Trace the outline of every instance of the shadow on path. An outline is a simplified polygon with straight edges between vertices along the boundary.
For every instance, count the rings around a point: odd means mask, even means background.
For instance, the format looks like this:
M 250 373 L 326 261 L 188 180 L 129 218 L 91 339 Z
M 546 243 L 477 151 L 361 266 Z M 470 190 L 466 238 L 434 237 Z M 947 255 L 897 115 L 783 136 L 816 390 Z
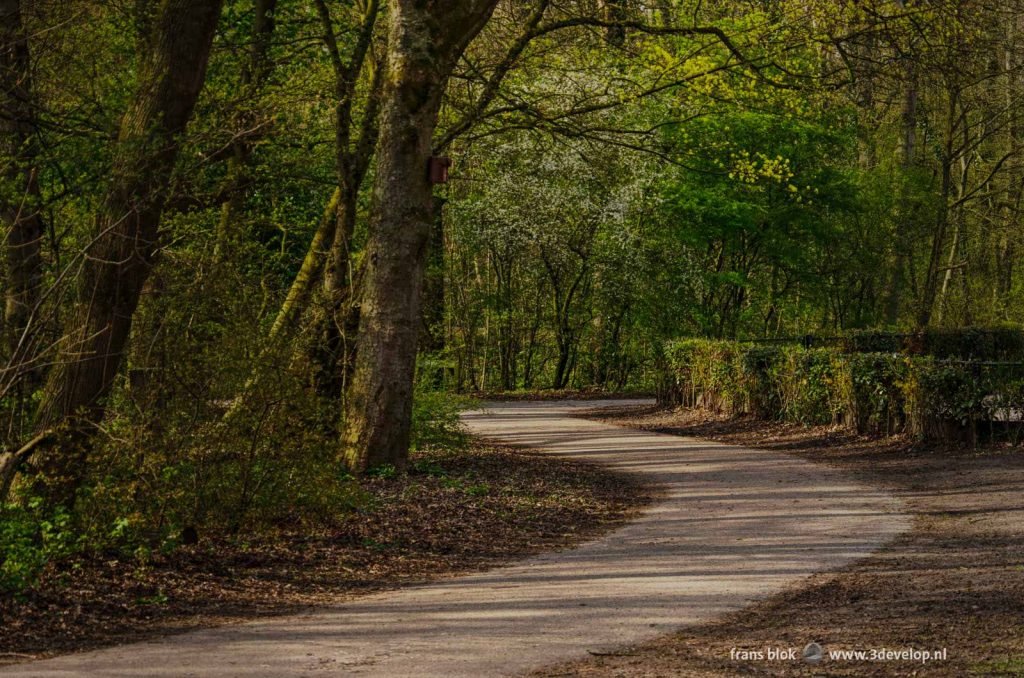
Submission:
M 198 677 L 331 675 L 480 677 L 514 674 L 630 644 L 735 610 L 821 570 L 835 568 L 866 555 L 910 526 L 893 497 L 860 484 L 844 473 L 786 455 L 633 430 L 573 418 L 574 410 L 623 405 L 623 401 L 495 403 L 463 417 L 471 432 L 490 439 L 596 463 L 638 476 L 661 489 L 660 498 L 636 521 L 599 540 L 573 550 L 543 555 L 513 566 L 430 585 L 365 597 L 344 605 L 300 616 L 190 633 L 161 640 L 4 668 L 0 675 L 45 677 L 66 676 Z

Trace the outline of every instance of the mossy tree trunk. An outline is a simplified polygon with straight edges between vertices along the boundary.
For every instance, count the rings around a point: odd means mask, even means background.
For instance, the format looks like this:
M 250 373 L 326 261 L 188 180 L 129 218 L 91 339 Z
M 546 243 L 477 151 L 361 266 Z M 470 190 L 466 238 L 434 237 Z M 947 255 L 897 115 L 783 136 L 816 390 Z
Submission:
M 365 257 L 365 276 L 360 299 L 360 326 L 352 380 L 348 390 L 342 452 L 347 466 L 355 472 L 387 464 L 402 467 L 408 458 L 415 363 L 421 324 L 421 300 L 433 215 L 433 193 L 428 170 L 432 142 L 444 88 L 458 58 L 491 17 L 498 0 L 398 0 L 390 6 L 388 56 L 384 86 L 378 163 L 375 177 L 370 239 Z

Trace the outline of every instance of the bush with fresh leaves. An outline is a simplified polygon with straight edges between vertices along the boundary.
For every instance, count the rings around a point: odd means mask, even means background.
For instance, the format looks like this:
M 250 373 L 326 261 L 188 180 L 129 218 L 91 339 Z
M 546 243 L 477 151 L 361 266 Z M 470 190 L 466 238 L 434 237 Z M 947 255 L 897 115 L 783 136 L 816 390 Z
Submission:
M 801 347 L 790 346 L 783 349 L 781 359 L 769 370 L 773 380 L 778 384 L 779 400 L 779 418 L 806 424 L 837 423 L 845 409 L 842 396 L 843 369 L 845 365 L 842 354 L 836 350 L 819 348 L 805 349 Z
M 906 412 L 907 408 L 905 383 L 908 377 L 910 365 L 908 358 L 894 353 L 859 353 L 846 356 L 847 376 L 845 400 L 848 404 L 848 421 L 851 427 L 861 433 L 878 433 L 890 435 L 904 430 L 907 422 Z
M 762 418 L 774 418 L 780 411 L 780 392 L 775 377 L 778 367 L 784 356 L 783 349 L 776 346 L 763 347 L 759 346 L 751 346 L 742 351 L 740 359 L 742 369 L 744 388 L 747 398 L 747 411 L 755 416 Z
M 472 402 L 469 398 L 455 396 L 447 392 L 418 388 L 414 397 L 412 419 L 412 450 L 420 450 L 431 448 L 439 448 L 458 449 L 464 447 L 467 441 L 467 436 L 459 416 L 461 411 L 470 407 Z
M 0 594 L 18 593 L 32 586 L 48 562 L 70 556 L 82 549 L 84 541 L 74 528 L 72 518 L 66 510 L 60 507 L 47 511 L 42 501 L 34 498 L 21 504 L 0 506 Z

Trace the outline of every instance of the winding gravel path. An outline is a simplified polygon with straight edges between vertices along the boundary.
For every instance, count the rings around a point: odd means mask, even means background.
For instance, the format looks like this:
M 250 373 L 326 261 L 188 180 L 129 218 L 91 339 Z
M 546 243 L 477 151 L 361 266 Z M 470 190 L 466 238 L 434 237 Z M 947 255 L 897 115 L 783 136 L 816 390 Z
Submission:
M 4 676 L 274 677 L 317 675 L 482 677 L 515 674 L 642 640 L 715 617 L 773 593 L 817 571 L 838 567 L 869 553 L 910 526 L 893 497 L 860 484 L 842 472 L 782 454 L 626 429 L 570 417 L 576 410 L 623 402 L 498 403 L 464 417 L 472 432 L 500 441 L 603 464 L 621 471 L 638 474 L 663 489 L 658 500 L 631 524 L 577 549 L 535 557 L 520 564 L 420 587 L 365 597 L 337 607 L 297 616 L 189 633 L 155 641 L 0 669 Z

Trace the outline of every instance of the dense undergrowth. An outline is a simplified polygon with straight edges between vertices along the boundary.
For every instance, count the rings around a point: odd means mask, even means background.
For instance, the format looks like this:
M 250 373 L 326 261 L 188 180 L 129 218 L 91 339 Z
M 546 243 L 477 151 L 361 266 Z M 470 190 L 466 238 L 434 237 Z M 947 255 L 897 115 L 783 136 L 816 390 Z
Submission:
M 277 391 L 273 405 L 240 415 L 226 424 L 204 426 L 201 437 L 187 434 L 195 425 L 166 416 L 159 423 L 122 417 L 114 421 L 115 428 L 98 446 L 72 510 L 28 495 L 29 486 L 22 487 L 0 510 L 0 595 L 18 595 L 34 586 L 43 570 L 88 554 L 142 563 L 203 539 L 251 539 L 254 535 L 301 528 L 318 529 L 331 526 L 366 507 L 371 498 L 363 486 L 367 480 L 350 475 L 337 457 L 331 429 L 326 426 L 316 403 L 299 389 Z M 467 441 L 458 414 L 473 401 L 423 388 L 418 391 L 413 412 L 413 450 L 464 450 Z M 403 471 L 382 466 L 370 477 L 393 476 Z

